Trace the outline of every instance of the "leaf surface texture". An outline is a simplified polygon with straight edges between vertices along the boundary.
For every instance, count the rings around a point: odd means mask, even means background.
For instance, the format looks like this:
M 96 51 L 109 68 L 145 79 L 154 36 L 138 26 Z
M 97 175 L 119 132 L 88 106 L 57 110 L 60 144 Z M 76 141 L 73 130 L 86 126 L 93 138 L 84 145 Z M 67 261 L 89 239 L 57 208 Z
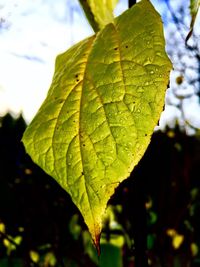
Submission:
M 143 155 L 150 141 L 151 136 L 160 116 L 164 103 L 165 92 L 168 82 L 171 64 L 165 52 L 165 43 L 163 35 L 162 23 L 159 15 L 148 0 L 143 0 L 121 15 L 95 35 L 80 42 L 64 53 L 57 57 L 54 76 L 51 86 L 45 101 L 24 134 L 23 141 L 27 151 L 35 162 L 58 182 L 71 196 L 73 201 L 81 212 L 92 236 L 94 243 L 98 246 L 102 223 L 102 218 L 108 201 L 118 184 L 128 177 Z

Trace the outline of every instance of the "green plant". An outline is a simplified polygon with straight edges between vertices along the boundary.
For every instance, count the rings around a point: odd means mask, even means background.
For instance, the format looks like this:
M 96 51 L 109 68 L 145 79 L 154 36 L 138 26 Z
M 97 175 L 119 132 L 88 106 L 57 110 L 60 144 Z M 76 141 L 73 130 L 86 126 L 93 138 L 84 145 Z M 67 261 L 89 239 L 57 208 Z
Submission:
M 95 245 L 99 248 L 99 240 L 102 227 L 102 219 L 108 200 L 115 190 L 119 183 L 126 179 L 142 157 L 150 141 L 152 134 L 164 105 L 164 98 L 172 65 L 165 52 L 165 44 L 160 16 L 148 0 L 143 0 L 118 17 L 114 19 L 112 13 L 115 1 L 108 1 L 109 7 L 98 5 L 98 1 L 81 1 L 95 31 L 100 30 L 95 35 L 80 42 L 61 55 L 57 56 L 55 71 L 52 83 L 46 99 L 33 120 L 25 132 L 23 139 L 27 152 L 31 155 L 32 159 L 59 183 L 71 196 L 73 201 L 80 210 L 88 227 Z M 94 3 L 100 8 L 93 9 Z

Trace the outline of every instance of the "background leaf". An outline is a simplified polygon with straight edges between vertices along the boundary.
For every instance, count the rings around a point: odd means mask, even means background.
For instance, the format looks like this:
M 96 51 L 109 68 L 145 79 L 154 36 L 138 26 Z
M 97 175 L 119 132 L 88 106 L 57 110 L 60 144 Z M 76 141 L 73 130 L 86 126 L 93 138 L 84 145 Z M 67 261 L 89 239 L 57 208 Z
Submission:
M 113 22 L 114 18 L 113 13 L 113 11 L 118 1 L 119 0 L 88 0 L 88 2 L 94 15 L 95 19 L 98 24 L 100 29 L 104 27 L 106 25 Z
M 186 38 L 186 42 L 188 41 L 192 34 L 194 25 L 196 18 L 199 8 L 200 4 L 200 0 L 190 0 L 190 11 L 191 17 L 190 30 Z
M 200 1 L 198 0 L 190 0 L 190 9 L 191 17 L 195 19 L 200 5 Z
M 113 22 L 114 18 L 113 11 L 118 1 L 119 0 L 79 0 L 80 3 L 85 13 L 87 18 L 95 32 L 101 29 L 106 25 Z
M 164 98 L 169 76 L 171 65 L 164 48 L 165 44 L 163 34 L 161 18 L 149 1 L 143 0 L 114 20 L 114 24 L 109 24 L 96 35 L 82 41 L 57 58 L 53 81 L 45 101 L 24 134 L 23 139 L 27 152 L 31 155 L 32 159 L 57 181 L 71 196 L 73 201 L 81 212 L 89 229 L 95 244 L 98 245 L 102 224 L 102 217 L 105 211 L 107 202 L 120 182 L 127 178 L 144 153 L 147 147 L 164 105 Z

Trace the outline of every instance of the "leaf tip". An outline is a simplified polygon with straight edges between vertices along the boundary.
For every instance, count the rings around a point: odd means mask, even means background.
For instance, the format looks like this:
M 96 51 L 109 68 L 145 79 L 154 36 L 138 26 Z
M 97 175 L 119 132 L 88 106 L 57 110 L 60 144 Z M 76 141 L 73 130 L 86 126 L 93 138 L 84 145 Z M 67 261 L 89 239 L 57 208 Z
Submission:
M 100 244 L 100 238 L 101 234 L 99 233 L 97 234 L 95 234 L 95 236 L 93 240 L 97 253 L 100 258 L 101 251 Z

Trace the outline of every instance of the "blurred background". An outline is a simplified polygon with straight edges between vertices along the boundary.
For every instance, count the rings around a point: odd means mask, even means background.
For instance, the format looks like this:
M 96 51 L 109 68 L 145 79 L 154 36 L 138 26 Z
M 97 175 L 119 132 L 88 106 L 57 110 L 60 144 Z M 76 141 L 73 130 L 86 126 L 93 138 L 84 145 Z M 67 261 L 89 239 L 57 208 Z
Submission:
M 0 168 L 0 266 L 37 266 L 80 267 L 84 266 L 117 267 L 133 267 L 140 262 L 142 267 L 143 260 L 147 259 L 149 266 L 158 267 L 200 267 L 200 178 L 199 174 L 200 158 L 200 49 L 200 17 L 198 13 L 193 34 L 185 46 L 185 39 L 189 31 L 191 18 L 188 0 L 159 0 L 151 1 L 162 16 L 166 40 L 166 49 L 174 65 L 170 80 L 170 85 L 166 95 L 165 107 L 159 124 L 156 128 L 150 145 L 141 161 L 128 179 L 122 183 L 110 201 L 104 223 L 104 227 L 101 239 L 101 256 L 98 258 L 85 225 L 79 212 L 66 192 L 50 177 L 34 164 L 25 152 L 20 140 L 27 125 L 31 120 L 44 99 L 50 85 L 54 69 L 55 57 L 75 43 L 92 34 L 92 30 L 88 24 L 80 7 L 78 1 L 62 0 L 0 0 Z M 128 1 L 120 0 L 114 13 L 118 15 L 128 8 Z

